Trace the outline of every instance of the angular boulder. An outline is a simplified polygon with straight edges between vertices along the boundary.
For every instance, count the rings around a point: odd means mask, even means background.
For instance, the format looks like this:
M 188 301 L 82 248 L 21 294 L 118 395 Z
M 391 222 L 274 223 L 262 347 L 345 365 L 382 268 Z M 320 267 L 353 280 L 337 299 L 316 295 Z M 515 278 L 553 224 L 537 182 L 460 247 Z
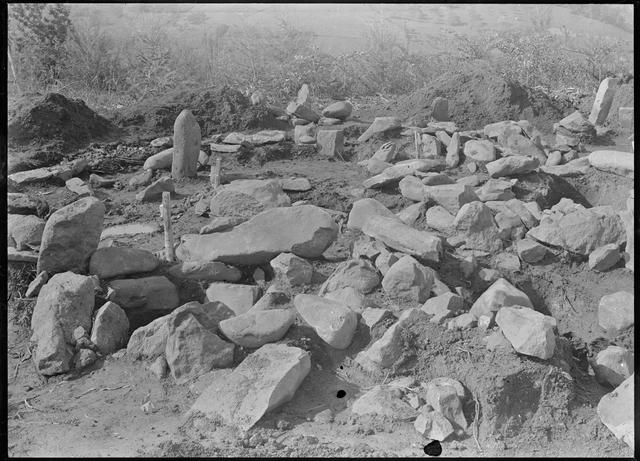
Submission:
M 603 396 L 597 406 L 597 413 L 601 421 L 619 440 L 621 440 L 633 449 L 635 440 L 634 423 L 635 418 L 634 409 L 634 375 L 631 375 L 619 386 L 611 392 Z
M 95 197 L 87 197 L 78 200 L 54 212 L 46 222 L 41 241 L 37 267 L 37 272 L 46 271 L 50 274 L 67 271 L 86 273 L 92 253 L 97 249 L 103 227 L 105 205 Z
M 507 156 L 486 164 L 487 170 L 490 176 L 494 178 L 506 176 L 521 175 L 534 171 L 539 167 L 540 163 L 538 159 L 525 156 L 515 155 L 517 156 Z
M 634 324 L 634 295 L 625 291 L 620 291 L 602 297 L 599 302 L 598 309 L 598 324 L 605 330 L 617 333 L 622 331 L 630 327 Z
M 480 200 L 471 186 L 456 183 L 454 184 L 446 184 L 434 186 L 424 186 L 424 200 L 430 200 L 443 207 L 452 214 L 455 215 L 464 204 Z
M 141 278 L 112 280 L 109 284 L 112 289 L 115 290 L 115 295 L 112 301 L 119 305 L 126 311 L 170 311 L 179 306 L 179 299 L 176 286 L 163 276 L 153 276 Z
M 352 405 L 351 412 L 357 415 L 367 415 L 384 416 L 389 418 L 393 421 L 402 421 L 415 418 L 417 413 L 410 405 L 401 399 L 402 394 L 400 390 L 388 385 L 377 385 L 355 400 Z
M 346 306 L 334 301 L 319 296 L 303 294 L 298 294 L 294 299 L 294 304 L 297 311 L 305 322 L 309 324 L 315 330 L 319 337 L 332 347 L 336 349 L 345 349 L 350 345 L 357 327 L 357 314 Z
M 264 209 L 279 207 L 286 207 L 291 205 L 289 196 L 283 191 L 279 180 L 275 179 L 260 180 L 256 179 L 244 179 L 232 181 L 228 184 L 218 187 L 211 199 L 210 208 L 212 212 L 218 208 L 216 201 L 216 197 L 219 193 L 226 192 L 233 192 L 250 196 L 262 205 Z
M 319 291 L 319 295 L 321 296 L 329 292 L 335 291 L 342 288 L 351 287 L 364 294 L 372 292 L 380 284 L 380 279 L 377 269 L 370 261 L 363 259 L 356 260 L 352 259 L 340 263 L 326 281 L 324 282 Z
M 219 262 L 214 261 L 210 262 L 200 261 L 187 261 L 172 266 L 168 271 L 169 276 L 179 279 L 185 279 L 200 280 L 208 282 L 221 281 L 232 282 L 236 282 L 240 280 L 242 276 L 241 272 L 238 268 Z
M 380 202 L 372 198 L 363 198 L 354 202 L 348 217 L 347 224 L 346 223 L 347 228 L 361 230 L 367 219 L 373 216 L 381 216 L 393 219 L 397 218 L 393 212 L 392 212 Z
M 245 348 L 257 348 L 269 343 L 275 342 L 283 338 L 290 327 L 295 321 L 295 311 L 291 309 L 270 309 L 266 310 L 250 311 L 240 315 L 224 320 L 219 323 L 219 329 L 231 342 Z
M 37 216 L 31 215 L 9 214 L 7 217 L 7 234 L 14 241 L 17 251 L 27 250 L 31 248 L 40 246 L 46 222 Z
M 227 232 L 203 235 L 187 234 L 182 236 L 181 243 L 176 251 L 177 257 L 183 261 L 219 261 L 231 264 L 256 265 L 266 263 L 281 253 L 289 252 L 304 258 L 317 258 L 328 248 L 337 236 L 338 228 L 335 222 L 328 213 L 313 205 L 301 205 L 294 207 L 280 207 L 264 211 Z
M 495 222 L 492 214 L 489 208 L 483 203 L 479 201 L 464 204 L 457 213 L 453 223 L 453 225 L 461 238 L 464 239 L 466 247 L 472 249 L 493 252 L 499 251 L 502 247 L 502 243 L 500 239 L 499 229 Z
M 93 325 L 90 338 L 92 343 L 96 345 L 102 354 L 110 354 L 126 346 L 128 338 L 129 328 L 129 322 L 125 312 L 122 308 L 115 303 L 108 301 L 97 311 Z
M 509 341 L 517 352 L 523 354 L 546 360 L 552 357 L 555 350 L 555 338 L 554 329 L 557 325 L 556 321 L 553 317 L 547 316 L 528 307 L 515 306 L 501 308 L 497 313 L 495 321 L 504 335 Z
M 598 150 L 589 154 L 588 159 L 592 167 L 604 171 L 630 177 L 634 177 L 634 154 L 629 152 L 625 152 L 610 150 Z
M 407 299 L 415 303 L 423 303 L 429 296 L 434 282 L 432 273 L 424 268 L 420 263 L 410 256 L 405 255 L 392 265 L 386 273 L 382 281 L 382 286 L 385 292 L 391 297 L 396 298 Z
M 313 268 L 312 264 L 302 258 L 290 253 L 281 253 L 280 255 L 270 261 L 270 264 L 276 275 L 281 277 L 288 281 L 289 284 L 293 286 L 309 284 L 313 276 Z
M 238 315 L 245 313 L 251 308 L 260 297 L 261 291 L 260 287 L 252 285 L 248 285 L 218 282 L 210 284 L 206 291 L 206 297 L 208 301 L 215 302 L 220 302 L 226 305 Z
M 91 256 L 89 266 L 89 273 L 96 275 L 101 279 L 105 279 L 138 273 L 154 271 L 161 263 L 151 252 L 137 248 L 117 247 L 104 247 L 96 250 Z
M 501 278 L 496 281 L 486 290 L 482 294 L 474 303 L 469 311 L 478 318 L 483 315 L 488 315 L 499 310 L 504 307 L 517 306 L 523 306 L 533 308 L 531 301 L 526 294 L 515 287 L 504 278 Z

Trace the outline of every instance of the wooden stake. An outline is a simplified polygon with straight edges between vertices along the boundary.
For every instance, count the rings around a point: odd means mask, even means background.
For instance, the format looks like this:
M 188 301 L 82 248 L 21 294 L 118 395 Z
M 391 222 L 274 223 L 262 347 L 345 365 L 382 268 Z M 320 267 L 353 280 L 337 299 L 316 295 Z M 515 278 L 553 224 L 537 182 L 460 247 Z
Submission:
M 171 227 L 171 215 L 170 192 L 162 192 L 161 218 L 163 218 L 164 232 L 165 257 L 167 261 L 172 262 L 175 260 L 175 255 L 173 245 L 173 235 Z
M 216 156 L 216 160 L 215 165 L 211 165 L 210 177 L 210 181 L 214 188 L 215 189 L 219 187 L 220 185 L 220 178 L 221 162 L 221 158 Z
M 419 150 L 421 142 L 420 135 L 417 131 L 414 131 L 414 141 L 416 153 L 416 158 L 417 160 L 420 156 L 420 150 Z

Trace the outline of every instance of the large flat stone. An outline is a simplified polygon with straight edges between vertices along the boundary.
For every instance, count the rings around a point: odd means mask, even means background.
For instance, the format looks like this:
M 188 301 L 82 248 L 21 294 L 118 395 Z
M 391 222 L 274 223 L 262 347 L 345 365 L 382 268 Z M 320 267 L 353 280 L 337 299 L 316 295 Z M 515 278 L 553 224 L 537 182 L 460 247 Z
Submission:
M 96 250 L 91 257 L 89 267 L 89 273 L 97 275 L 101 279 L 106 279 L 120 276 L 153 271 L 159 266 L 160 262 L 152 253 L 138 248 L 118 247 L 104 247 Z

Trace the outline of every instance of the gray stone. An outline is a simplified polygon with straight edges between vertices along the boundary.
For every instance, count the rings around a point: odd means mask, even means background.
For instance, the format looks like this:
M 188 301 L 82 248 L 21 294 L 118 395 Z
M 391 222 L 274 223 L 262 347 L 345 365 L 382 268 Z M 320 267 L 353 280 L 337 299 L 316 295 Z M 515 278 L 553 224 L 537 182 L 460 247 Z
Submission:
M 34 362 L 39 373 L 47 376 L 66 372 L 70 370 L 72 365 L 74 340 L 73 333 L 77 327 L 82 327 L 86 330 L 91 330 L 91 316 L 94 305 L 94 285 L 90 278 L 70 272 L 64 272 L 53 276 L 45 286 L 41 289 L 36 302 L 31 320 L 32 336 L 30 340 L 37 343 L 37 349 L 34 355 Z
M 625 266 L 628 270 L 634 271 L 634 245 L 635 235 L 634 212 L 633 205 L 630 209 L 620 212 L 619 215 L 624 225 L 626 236 L 626 243 L 624 252 Z
M 275 274 L 280 276 L 287 280 L 290 285 L 294 286 L 301 285 L 305 285 L 310 283 L 313 275 L 313 266 L 306 260 L 290 253 L 282 253 L 269 262 Z
M 365 325 L 372 329 L 379 324 L 387 319 L 393 319 L 394 317 L 392 313 L 387 309 L 368 307 L 362 312 L 362 319 Z
M 415 204 L 411 205 L 397 213 L 396 215 L 405 225 L 413 226 L 422 214 L 425 208 L 425 203 L 420 202 Z
M 428 134 L 422 134 L 420 140 L 418 156 L 420 158 L 436 158 L 442 155 L 442 145 L 440 141 L 435 137 Z
M 170 313 L 154 320 L 148 324 L 135 330 L 132 334 L 127 345 L 126 354 L 134 360 L 154 360 L 165 353 L 166 344 L 169 331 L 169 323 L 174 317 L 183 312 L 188 312 L 195 316 L 199 322 L 209 330 L 213 332 L 217 332 L 219 322 L 226 319 L 235 316 L 234 312 L 222 303 L 209 303 L 201 304 L 197 302 L 189 302 L 177 308 Z
M 250 311 L 219 322 L 219 330 L 233 343 L 246 348 L 258 348 L 265 344 L 280 340 L 287 332 L 290 327 L 295 321 L 295 312 L 291 309 L 270 309 L 264 310 Z
M 634 421 L 635 417 L 634 410 L 634 375 L 631 375 L 619 386 L 611 392 L 603 396 L 597 406 L 597 414 L 604 425 L 619 439 L 634 450 Z
M 383 172 L 364 181 L 362 185 L 366 188 L 378 188 L 397 183 L 406 176 L 413 175 L 419 171 L 424 172 L 441 170 L 445 163 L 440 159 L 425 159 L 423 158 L 403 161 L 385 169 Z
M 485 184 L 474 190 L 480 201 L 484 202 L 491 201 L 506 201 L 515 198 L 515 195 L 511 189 L 513 185 L 511 181 L 508 181 L 496 179 L 489 179 Z
M 391 141 L 383 144 L 374 154 L 371 159 L 379 160 L 381 162 L 388 163 L 393 162 L 396 158 L 398 151 L 397 144 Z
M 454 182 L 450 177 L 445 174 L 441 173 L 429 172 L 431 173 L 425 173 L 421 180 L 423 184 L 429 186 L 433 186 L 445 184 L 453 184 Z
M 163 355 L 156 358 L 149 367 L 149 370 L 159 379 L 163 379 L 168 376 L 169 372 L 170 372 L 168 364 L 164 355 Z
M 464 155 L 468 158 L 476 161 L 489 162 L 496 160 L 496 152 L 494 144 L 489 140 L 469 140 L 464 145 Z
M 103 220 L 106 206 L 99 200 L 93 197 L 86 197 L 78 200 L 54 212 L 47 221 L 43 232 L 37 268 L 37 272 L 46 271 L 50 274 L 66 271 L 86 272 L 91 254 L 97 249 L 103 227 Z
M 516 249 L 517 253 L 521 260 L 531 264 L 541 261 L 546 256 L 547 252 L 547 248 L 535 241 L 530 239 L 521 239 L 516 242 Z
M 129 322 L 125 311 L 115 303 L 109 301 L 100 308 L 96 314 L 91 334 L 91 342 L 95 344 L 102 354 L 110 354 L 126 346 L 129 332 Z
M 595 361 L 591 364 L 597 380 L 602 383 L 615 387 L 618 386 L 633 373 L 634 367 L 634 354 L 622 347 L 616 346 L 609 346 L 597 354 Z
M 488 207 L 479 200 L 463 205 L 458 212 L 454 220 L 453 225 L 464 240 L 467 248 L 492 252 L 498 251 L 502 248 L 502 244 L 498 234 L 498 228 Z
M 504 335 L 510 342 L 517 352 L 523 354 L 546 360 L 552 357 L 555 349 L 555 337 L 554 330 L 557 325 L 556 320 L 552 317 L 540 313 L 528 307 L 516 306 L 500 308 L 496 315 L 496 322 Z
M 303 294 L 298 294 L 294 299 L 294 305 L 301 318 L 315 330 L 319 337 L 332 347 L 336 349 L 346 349 L 350 344 L 354 336 L 357 325 L 357 317 L 356 313 L 346 306 L 335 301 L 318 296 Z
M 451 330 L 458 329 L 471 329 L 477 325 L 477 320 L 473 314 L 467 312 L 457 316 L 451 319 L 448 323 L 447 328 Z
M 486 125 L 483 130 L 483 134 L 488 137 L 496 138 L 503 137 L 507 136 L 512 133 L 517 134 L 522 134 L 523 132 L 522 127 L 518 123 L 514 121 L 508 120 L 494 123 Z
M 220 337 L 203 326 L 194 315 L 188 312 L 182 312 L 169 320 L 165 352 L 165 356 L 172 375 L 177 384 L 181 384 L 206 373 L 215 368 L 224 368 L 230 366 L 233 361 L 234 345 L 223 341 Z
M 370 293 L 379 285 L 380 281 L 377 269 L 370 261 L 364 259 L 352 260 L 345 261 L 338 265 L 334 271 L 323 284 L 320 289 L 319 294 L 321 296 L 329 292 L 346 287 L 352 287 L 364 294 Z
M 199 234 L 208 234 L 216 232 L 220 232 L 228 230 L 245 221 L 244 219 L 239 217 L 219 216 L 211 219 L 211 221 L 200 229 Z
M 46 201 L 40 198 L 29 195 L 25 193 L 11 193 L 7 193 L 7 214 L 31 215 L 35 215 L 41 218 L 45 217 L 49 210 L 49 207 Z
M 518 306 L 523 306 L 533 308 L 533 306 L 527 295 L 512 285 L 503 278 L 501 278 L 496 281 L 475 301 L 470 310 L 477 318 L 483 315 L 488 315 L 492 312 L 496 312 L 503 307 Z
M 287 194 L 283 191 L 279 180 L 273 179 L 261 180 L 247 179 L 245 180 L 237 180 L 225 185 L 219 187 L 211 198 L 210 209 L 215 215 L 218 208 L 217 197 L 220 192 L 231 192 L 244 194 L 249 196 L 254 199 L 262 205 L 264 209 L 268 209 L 278 207 L 288 207 L 291 203 Z
M 168 272 L 169 276 L 180 279 L 187 279 L 200 280 L 209 282 L 220 281 L 235 282 L 239 281 L 242 275 L 240 270 L 232 266 L 219 262 L 214 261 L 210 262 L 202 261 L 191 261 L 177 264 L 171 267 Z
M 174 180 L 169 177 L 164 177 L 155 181 L 137 194 L 135 198 L 138 201 L 145 202 L 150 201 L 154 201 L 158 200 L 162 198 L 162 193 L 165 192 L 175 193 L 175 185 Z
M 280 179 L 281 186 L 283 191 L 301 192 L 310 191 L 312 187 L 308 179 L 303 177 L 296 178 L 292 178 Z
M 449 292 L 429 299 L 425 302 L 421 308 L 424 313 L 431 315 L 439 316 L 446 312 L 451 314 L 455 314 L 462 310 L 464 306 L 464 300 L 460 295 Z
M 509 176 L 525 174 L 534 171 L 540 164 L 538 159 L 533 158 L 526 156 L 507 156 L 486 164 L 486 167 L 491 177 L 496 178 L 496 177 Z
M 129 186 L 132 187 L 147 186 L 152 182 L 153 178 L 153 169 L 144 169 L 144 170 L 131 177 L 128 182 Z
M 149 272 L 154 270 L 159 266 L 160 262 L 152 253 L 138 248 L 118 247 L 98 248 L 91 256 L 89 266 L 89 273 L 97 275 L 100 279 L 104 279 L 144 272 Z
M 347 118 L 351 115 L 353 108 L 352 104 L 348 101 L 338 101 L 331 104 L 323 109 L 322 114 L 325 117 L 331 118 L 335 118 L 343 120 Z
M 365 235 L 361 235 L 353 242 L 352 255 L 353 259 L 365 258 L 374 261 L 381 252 L 386 251 L 385 246 L 381 243 Z
M 414 427 L 419 434 L 425 438 L 440 441 L 444 441 L 455 432 L 455 431 L 451 423 L 442 415 L 436 411 L 430 410 L 425 406 L 420 414 L 416 419 L 414 423 Z
M 347 286 L 327 293 L 323 296 L 326 298 L 337 302 L 348 307 L 355 312 L 360 313 L 363 311 L 365 304 L 365 295 L 353 287 Z
M 591 166 L 597 169 L 633 178 L 634 176 L 634 154 L 629 152 L 624 152 L 612 150 L 597 150 L 589 154 L 588 159 Z
M 468 425 L 462 409 L 464 394 L 464 387 L 457 381 L 446 377 L 442 377 L 430 381 L 426 386 L 426 403 L 432 407 L 434 411 L 445 417 L 455 428 L 466 430 Z
M 361 230 L 367 220 L 374 216 L 381 216 L 387 218 L 396 220 L 400 222 L 399 218 L 381 203 L 374 199 L 370 198 L 364 198 L 354 202 L 347 221 L 347 228 Z
M 292 399 L 296 391 L 311 369 L 311 363 L 309 353 L 301 349 L 280 344 L 266 344 L 250 355 L 238 366 L 231 373 L 215 377 L 210 385 L 200 395 L 190 410 L 189 415 L 200 413 L 209 418 L 219 418 L 228 425 L 247 431 L 261 419 L 263 415 Z
M 446 147 L 448 147 L 451 142 L 451 137 L 444 130 L 440 130 L 436 132 L 436 138 Z
M 362 228 L 363 233 L 373 238 L 380 240 L 389 247 L 401 252 L 432 262 L 439 262 L 442 252 L 442 242 L 440 238 L 427 232 L 417 230 L 404 224 L 396 218 L 388 218 L 380 216 L 373 216 L 367 220 Z
M 66 188 L 70 191 L 76 194 L 80 197 L 92 196 L 94 195 L 93 191 L 89 185 L 85 183 L 82 179 L 75 177 L 69 179 L 65 182 Z
M 598 307 L 598 324 L 605 330 L 617 333 L 622 331 L 634 325 L 634 295 L 625 291 L 618 292 L 604 296 L 600 299 Z
M 366 141 L 376 134 L 385 132 L 394 129 L 400 128 L 401 124 L 400 120 L 396 117 L 376 117 L 371 125 L 367 129 L 357 140 L 357 142 L 361 143 Z
M 377 269 L 381 272 L 382 276 L 384 277 L 392 265 L 399 260 L 399 256 L 395 254 L 384 249 L 378 256 L 375 260 L 375 264 Z
M 266 210 L 227 232 L 203 235 L 187 234 L 182 236 L 180 245 L 176 251 L 176 256 L 183 261 L 219 261 L 232 264 L 249 265 L 257 265 L 265 263 L 281 253 L 290 252 L 304 258 L 317 258 L 328 248 L 337 236 L 338 228 L 330 214 L 311 204 L 292 207 L 282 207 Z
M 389 418 L 393 421 L 402 421 L 415 418 L 417 413 L 410 405 L 401 399 L 402 394 L 400 390 L 391 386 L 385 385 L 376 385 L 354 401 L 351 408 L 352 413 L 358 415 L 369 415 L 384 416 Z
M 120 306 L 126 311 L 170 311 L 179 305 L 179 299 L 176 286 L 163 276 L 153 276 L 141 278 L 112 280 L 109 284 L 116 292 L 113 301 Z
M 620 260 L 621 256 L 618 245 L 612 243 L 597 248 L 589 254 L 589 268 L 600 272 L 608 270 Z
M 7 235 L 15 244 L 15 248 L 20 251 L 40 246 L 46 223 L 44 220 L 36 216 L 32 215 L 8 214 L 7 219 Z
M 515 255 L 510 253 L 504 252 L 496 254 L 493 258 L 493 265 L 498 269 L 504 271 L 510 271 L 508 272 L 518 271 L 521 269 L 519 257 Z
M 289 115 L 295 115 L 295 116 L 309 121 L 315 123 L 320 120 L 320 116 L 305 104 L 301 104 L 294 101 L 290 102 L 285 111 Z
M 460 160 L 460 153 L 461 141 L 459 133 L 453 133 L 451 140 L 448 146 L 445 160 L 447 168 L 455 168 L 458 164 Z
M 415 303 L 422 303 L 429 297 L 433 283 L 433 275 L 427 270 L 411 256 L 405 255 L 389 268 L 382 281 L 382 286 L 385 292 L 390 296 L 394 298 L 405 299 Z
M 426 200 L 425 191 L 425 187 L 421 180 L 414 176 L 406 176 L 399 182 L 399 189 L 402 196 L 414 201 L 421 202 Z
M 616 78 L 606 78 L 600 83 L 588 121 L 594 125 L 603 125 L 607 117 L 614 98 L 619 80 Z
M 317 143 L 319 148 L 318 155 L 330 158 L 339 158 L 341 159 L 344 152 L 344 134 L 342 130 L 320 130 L 317 134 Z
M 455 216 L 453 215 L 443 207 L 439 205 L 436 205 L 428 208 L 425 214 L 425 221 L 427 226 L 440 232 L 447 233 L 451 232 L 455 228 L 454 224 Z
M 471 186 L 455 183 L 457 184 L 448 184 L 433 186 L 424 186 L 424 198 L 433 201 L 443 207 L 453 215 L 457 213 L 464 204 L 478 200 L 478 197 Z
M 36 277 L 29 285 L 25 293 L 25 298 L 33 297 L 38 295 L 42 287 L 48 282 L 49 278 L 47 271 L 41 271 Z
M 562 153 L 559 151 L 554 151 L 549 154 L 545 163 L 545 166 L 557 166 L 561 164 L 563 160 Z
M 431 116 L 437 121 L 445 122 L 449 121 L 448 108 L 448 100 L 443 97 L 436 97 L 432 104 Z
M 228 283 L 216 282 L 209 285 L 206 291 L 206 299 L 213 302 L 220 302 L 226 305 L 238 315 L 245 313 L 251 308 L 260 297 L 261 291 L 260 287 L 251 285 L 247 285 Z

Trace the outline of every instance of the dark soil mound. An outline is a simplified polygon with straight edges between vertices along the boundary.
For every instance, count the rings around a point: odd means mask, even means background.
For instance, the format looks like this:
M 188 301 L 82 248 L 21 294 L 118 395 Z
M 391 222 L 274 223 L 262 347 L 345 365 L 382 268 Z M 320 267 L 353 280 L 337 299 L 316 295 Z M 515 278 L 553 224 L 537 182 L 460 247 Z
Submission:
M 414 123 L 423 120 L 428 120 L 431 114 L 431 105 L 436 97 L 446 97 L 448 101 L 450 119 L 463 129 L 479 129 L 490 123 L 506 120 L 528 120 L 543 132 L 550 132 L 553 124 L 575 110 L 568 99 L 553 99 L 542 91 L 531 89 L 516 82 L 507 80 L 494 70 L 481 65 L 476 67 L 469 66 L 454 72 L 445 73 L 428 85 L 396 100 L 394 104 L 387 106 L 395 115 L 406 118 L 411 118 Z
M 18 104 L 9 115 L 8 134 L 9 145 L 13 147 L 29 144 L 46 144 L 54 141 L 61 142 L 65 148 L 72 148 L 79 147 L 97 139 L 102 139 L 114 133 L 115 127 L 110 121 L 94 112 L 81 99 L 69 99 L 59 93 L 48 93 L 45 97 L 34 102 L 25 104 Z
M 265 105 L 252 106 L 249 100 L 239 92 L 228 87 L 224 87 L 220 89 L 206 89 L 194 91 L 180 90 L 165 95 L 148 98 L 116 115 L 114 120 L 119 126 L 150 135 L 158 136 L 172 134 L 175 119 L 183 109 L 190 109 L 198 121 L 204 137 L 219 133 L 265 128 L 279 128 L 286 127 L 285 123 L 277 120 Z
M 49 93 L 45 96 L 27 96 L 13 104 L 8 111 L 8 172 L 12 173 L 18 171 L 52 165 L 60 161 L 65 153 L 84 146 L 94 141 L 109 139 L 118 134 L 118 129 L 107 119 L 97 114 L 80 99 L 69 99 L 59 93 Z

